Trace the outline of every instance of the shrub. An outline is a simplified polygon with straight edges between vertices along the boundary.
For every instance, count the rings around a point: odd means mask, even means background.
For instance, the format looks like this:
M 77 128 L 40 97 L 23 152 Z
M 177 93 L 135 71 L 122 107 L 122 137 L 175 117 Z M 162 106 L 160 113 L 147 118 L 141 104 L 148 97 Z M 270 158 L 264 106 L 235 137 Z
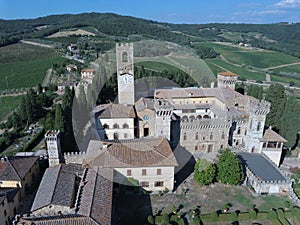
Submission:
M 154 224 L 155 220 L 154 216 L 153 215 L 149 215 L 147 219 L 147 220 L 150 224 Z
M 249 216 L 250 220 L 253 220 L 257 218 L 257 214 L 255 210 L 250 210 L 249 212 Z
M 165 224 L 169 223 L 170 222 L 169 219 L 169 215 L 165 213 L 162 215 L 162 223 Z
M 156 216 L 155 219 L 155 224 L 161 224 L 162 222 L 162 216 Z

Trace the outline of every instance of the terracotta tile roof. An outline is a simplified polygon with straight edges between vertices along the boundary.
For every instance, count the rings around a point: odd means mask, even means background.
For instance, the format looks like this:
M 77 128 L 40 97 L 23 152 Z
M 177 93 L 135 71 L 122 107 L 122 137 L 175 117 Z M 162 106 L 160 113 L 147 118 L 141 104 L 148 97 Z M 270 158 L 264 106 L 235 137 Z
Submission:
M 141 111 L 147 108 L 153 110 L 154 110 L 154 100 L 152 99 L 141 97 L 143 98 L 140 98 L 137 102 L 136 100 L 135 107 L 136 111 Z
M 74 214 L 75 215 L 60 215 L 56 216 L 38 217 L 39 218 L 31 217 L 26 217 L 21 218 L 17 224 L 20 225 L 34 224 L 35 225 L 103 225 L 98 223 L 92 219 L 88 217 L 83 216 Z
M 227 76 L 238 76 L 238 75 L 233 73 L 229 71 L 225 71 L 227 72 L 222 72 L 218 73 L 218 75 Z
M 269 127 L 265 132 L 262 138 L 258 139 L 261 141 L 267 141 L 282 142 L 286 142 L 288 141 L 279 135 L 279 134 L 272 130 L 272 127 Z
M 235 98 L 243 96 L 239 93 L 229 88 L 172 88 L 170 89 L 156 89 L 154 95 L 155 98 L 171 99 L 174 98 L 196 98 L 215 97 L 224 103 Z
M 32 156 L 24 157 L 13 156 L 15 157 L 11 157 L 3 158 L 0 162 L 0 180 L 10 180 L 21 181 L 37 161 L 39 157 Z
M 94 169 L 88 169 L 88 171 L 85 180 L 81 183 L 84 183 L 83 189 L 80 198 L 80 202 L 79 207 L 78 214 L 84 215 L 90 217 L 95 221 L 102 225 L 107 225 L 111 224 L 112 215 L 113 181 L 113 169 L 99 168 Z
M 100 105 L 94 108 L 93 113 L 100 118 L 135 118 L 136 114 L 135 113 L 133 106 L 128 106 L 120 104 L 108 103 L 110 104 L 106 104 Z
M 132 167 L 155 166 L 178 166 L 176 159 L 168 142 L 166 138 L 161 137 L 159 138 L 143 138 L 131 140 L 121 140 L 117 142 L 113 142 L 106 148 L 99 148 L 99 141 L 91 141 L 88 147 L 87 153 L 88 155 L 87 159 L 83 162 L 83 166 L 92 167 L 96 166 L 108 168 L 123 168 Z M 88 156 L 92 153 L 91 157 Z M 94 149 L 98 147 L 98 149 Z

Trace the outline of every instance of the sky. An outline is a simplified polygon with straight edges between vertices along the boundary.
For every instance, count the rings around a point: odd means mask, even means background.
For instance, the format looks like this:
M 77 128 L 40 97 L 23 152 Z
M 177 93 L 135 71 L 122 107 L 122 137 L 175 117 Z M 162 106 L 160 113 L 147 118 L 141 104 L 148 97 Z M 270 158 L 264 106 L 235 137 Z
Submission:
M 254 0 L 250 1 L 246 0 L 223 0 L 221 1 L 213 0 L 125 0 L 0 0 L 0 19 L 20 19 L 35 18 L 55 14 L 61 14 L 70 13 L 74 14 L 88 12 L 96 12 L 103 13 L 108 12 L 148 19 L 161 22 L 180 23 L 211 23 L 215 22 L 230 23 L 266 23 L 289 22 L 300 22 L 300 0 Z

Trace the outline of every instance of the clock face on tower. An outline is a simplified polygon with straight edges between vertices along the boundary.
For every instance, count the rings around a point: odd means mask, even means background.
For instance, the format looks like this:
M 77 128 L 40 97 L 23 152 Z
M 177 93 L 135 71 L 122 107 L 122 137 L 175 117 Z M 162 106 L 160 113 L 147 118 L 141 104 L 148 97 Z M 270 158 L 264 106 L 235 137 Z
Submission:
M 131 75 L 125 74 L 126 75 L 122 75 L 121 78 L 122 83 L 127 84 L 132 82 L 133 81 L 133 77 Z

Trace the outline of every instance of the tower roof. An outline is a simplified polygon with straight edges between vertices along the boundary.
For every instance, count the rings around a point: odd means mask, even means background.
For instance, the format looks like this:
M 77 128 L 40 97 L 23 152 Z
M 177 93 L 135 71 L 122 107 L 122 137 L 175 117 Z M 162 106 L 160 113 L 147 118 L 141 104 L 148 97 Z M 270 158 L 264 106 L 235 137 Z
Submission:
M 221 72 L 217 74 L 220 75 L 230 77 L 237 77 L 238 75 L 233 73 L 229 71 L 225 71 L 227 72 Z

